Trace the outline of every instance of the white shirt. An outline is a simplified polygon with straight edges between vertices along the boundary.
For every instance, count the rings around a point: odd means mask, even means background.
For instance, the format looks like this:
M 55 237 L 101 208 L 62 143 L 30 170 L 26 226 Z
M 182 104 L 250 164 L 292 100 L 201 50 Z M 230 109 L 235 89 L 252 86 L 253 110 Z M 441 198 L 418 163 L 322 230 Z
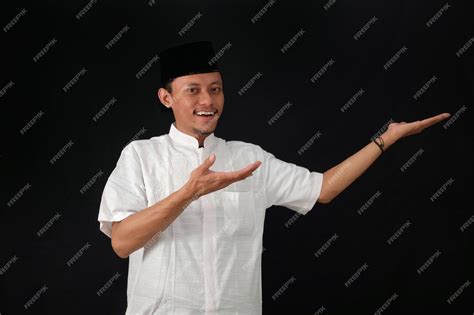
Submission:
M 280 205 L 304 214 L 313 208 L 321 192 L 323 174 L 280 160 L 257 145 L 238 141 L 226 141 L 211 134 L 204 139 L 204 147 L 199 148 L 197 139 L 178 130 L 173 123 L 168 134 L 144 140 L 133 141 L 124 148 L 119 159 L 104 188 L 98 218 L 100 230 L 110 237 L 112 222 L 121 220 L 160 201 L 183 186 L 187 181 L 192 171 L 214 152 L 217 157 L 210 169 L 216 171 L 231 171 L 238 170 L 259 159 L 263 163 L 250 177 L 195 200 L 157 237 L 129 256 L 129 267 L 127 292 L 128 304 L 126 314 L 262 314 L 261 258 L 264 221 L 266 209 L 274 205 Z

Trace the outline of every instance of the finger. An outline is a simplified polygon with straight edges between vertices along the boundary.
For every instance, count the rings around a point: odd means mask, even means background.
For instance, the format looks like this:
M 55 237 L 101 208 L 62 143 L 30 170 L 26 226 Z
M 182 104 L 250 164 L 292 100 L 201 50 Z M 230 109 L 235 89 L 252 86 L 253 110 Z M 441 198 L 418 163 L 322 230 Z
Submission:
M 227 172 L 228 178 L 236 180 L 243 179 L 247 177 L 253 173 L 261 164 L 260 160 L 255 162 L 237 171 L 229 172 Z
M 431 126 L 449 117 L 451 115 L 448 113 L 443 113 L 438 115 L 422 120 L 421 123 L 424 129 Z
M 211 154 L 200 166 L 200 168 L 204 170 L 208 170 L 214 163 L 216 159 L 216 158 L 215 154 Z
M 261 161 L 257 161 L 251 164 L 250 164 L 242 169 L 236 172 L 242 172 L 244 174 L 250 173 L 250 174 L 257 169 L 261 165 Z
M 245 167 L 237 171 L 225 172 L 223 172 L 224 177 L 229 180 L 240 180 L 245 178 L 252 174 L 261 164 L 261 162 L 259 161 L 255 161 L 257 162 L 252 163 Z

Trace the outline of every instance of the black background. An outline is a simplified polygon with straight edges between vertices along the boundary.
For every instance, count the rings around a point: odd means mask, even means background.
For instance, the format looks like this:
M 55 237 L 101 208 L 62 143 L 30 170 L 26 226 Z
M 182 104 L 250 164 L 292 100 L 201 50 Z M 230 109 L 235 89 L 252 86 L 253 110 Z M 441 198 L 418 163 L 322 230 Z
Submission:
M 449 1 L 450 7 L 429 27 L 425 24 L 447 3 L 442 1 L 337 1 L 326 11 L 326 1 L 276 1 L 255 24 L 251 20 L 269 1 L 169 1 L 97 1 L 79 21 L 75 16 L 87 5 L 88 1 L 3 2 L 0 6 L 0 25 L 2 29 L 24 8 L 28 11 L 8 31 L 0 30 L 0 89 L 14 82 L 0 98 L 2 142 L 0 150 L 1 174 L 1 236 L 0 269 L 17 257 L 0 276 L 0 314 L 124 314 L 126 306 L 126 281 L 128 262 L 114 255 L 108 238 L 100 232 L 97 217 L 102 189 L 124 146 L 138 133 L 140 140 L 167 133 L 174 117 L 163 109 L 156 95 L 159 79 L 159 61 L 137 80 L 136 74 L 161 50 L 171 45 L 198 40 L 213 40 L 216 51 L 231 43 L 218 62 L 224 73 L 225 109 L 215 135 L 228 140 L 240 140 L 258 144 L 281 159 L 322 173 L 362 148 L 386 122 L 419 120 L 443 112 L 457 113 L 464 105 L 467 109 L 446 129 L 439 124 L 395 144 L 370 167 L 368 171 L 328 205 L 317 204 L 311 212 L 284 226 L 296 212 L 280 207 L 268 208 L 265 224 L 263 262 L 263 314 L 313 314 L 323 306 L 326 314 L 372 314 L 396 292 L 398 296 L 383 314 L 473 314 L 474 294 L 472 283 L 449 305 L 446 300 L 467 281 L 474 281 L 473 225 L 463 231 L 459 228 L 472 217 L 473 144 L 471 107 L 474 99 L 474 47 L 470 47 L 458 57 L 455 53 L 474 36 L 474 15 L 467 1 Z M 331 59 L 336 62 L 314 84 L 309 79 Z M 118 100 L 96 123 L 92 118 L 111 98 Z M 344 113 L 340 109 L 360 88 L 366 92 Z M 336 233 L 339 238 L 318 258 L 313 254 Z M 382 66 L 404 46 L 408 49 L 387 71 Z M 322 134 L 302 156 L 297 151 L 319 130 Z M 408 220 L 411 224 L 391 246 L 386 241 Z M 88 70 L 66 93 L 62 89 L 83 67 Z M 36 233 L 58 212 L 62 216 L 39 238 Z M 442 254 L 420 275 L 416 272 L 438 249 Z M 130 28 L 109 50 L 104 46 L 126 25 Z M 433 203 L 429 198 L 451 178 L 455 181 Z M 361 216 L 357 212 L 378 190 L 382 194 Z M 365 262 L 369 266 L 348 288 L 344 284 Z M 404 173 L 399 170 L 420 148 L 424 152 Z M 104 173 L 83 195 L 79 190 L 100 170 Z M 118 272 L 120 276 L 101 297 L 95 293 Z M 272 126 L 267 123 L 287 102 L 293 103 Z M 48 288 L 27 311 L 24 306 L 45 284 Z M 259 71 L 263 75 L 241 96 L 238 92 Z M 44 114 L 24 135 L 19 131 L 42 110 Z M 353 37 L 374 15 L 377 19 L 357 41 Z M 32 59 L 54 38 L 58 41 L 37 62 Z M 70 268 L 66 263 L 88 242 L 90 246 Z M 55 164 L 49 162 L 70 140 L 74 143 Z M 435 75 L 436 80 L 416 101 L 413 95 Z M 181 36 L 177 33 L 199 12 L 203 15 Z M 274 301 L 272 296 L 293 276 L 296 280 Z M 281 50 L 302 28 L 304 32 L 284 54 Z M 27 183 L 31 186 L 17 201 L 7 204 Z

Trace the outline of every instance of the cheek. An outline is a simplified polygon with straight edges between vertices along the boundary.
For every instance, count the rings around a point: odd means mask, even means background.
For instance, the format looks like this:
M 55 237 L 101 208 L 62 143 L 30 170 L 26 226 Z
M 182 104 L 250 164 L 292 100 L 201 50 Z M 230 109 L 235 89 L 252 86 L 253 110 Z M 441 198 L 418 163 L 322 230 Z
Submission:
M 224 96 L 225 95 L 221 94 L 214 97 L 214 99 L 215 103 L 220 105 L 222 106 L 224 102 Z
M 192 107 L 182 107 L 180 113 L 181 116 L 184 117 L 189 118 L 193 118 L 194 116 Z
M 177 108 L 180 115 L 188 115 L 192 114 L 193 110 L 193 104 L 194 104 L 193 100 L 187 97 L 184 97 L 180 99 L 179 103 L 175 104 L 175 108 Z
M 187 97 L 183 97 L 181 101 L 181 105 L 184 109 L 189 111 L 191 108 L 191 111 L 194 107 L 194 106 L 197 101 L 195 97 L 189 96 L 185 96 Z

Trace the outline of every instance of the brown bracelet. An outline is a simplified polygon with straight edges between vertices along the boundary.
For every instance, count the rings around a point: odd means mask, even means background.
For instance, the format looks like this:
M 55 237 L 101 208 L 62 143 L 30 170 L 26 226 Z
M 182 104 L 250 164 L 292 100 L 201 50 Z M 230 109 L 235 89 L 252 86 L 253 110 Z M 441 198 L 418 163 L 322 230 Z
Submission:
M 379 136 L 372 141 L 381 149 L 382 153 L 384 152 L 384 142 L 382 137 Z M 381 139 L 380 140 L 381 143 L 379 143 L 375 140 L 377 139 Z

